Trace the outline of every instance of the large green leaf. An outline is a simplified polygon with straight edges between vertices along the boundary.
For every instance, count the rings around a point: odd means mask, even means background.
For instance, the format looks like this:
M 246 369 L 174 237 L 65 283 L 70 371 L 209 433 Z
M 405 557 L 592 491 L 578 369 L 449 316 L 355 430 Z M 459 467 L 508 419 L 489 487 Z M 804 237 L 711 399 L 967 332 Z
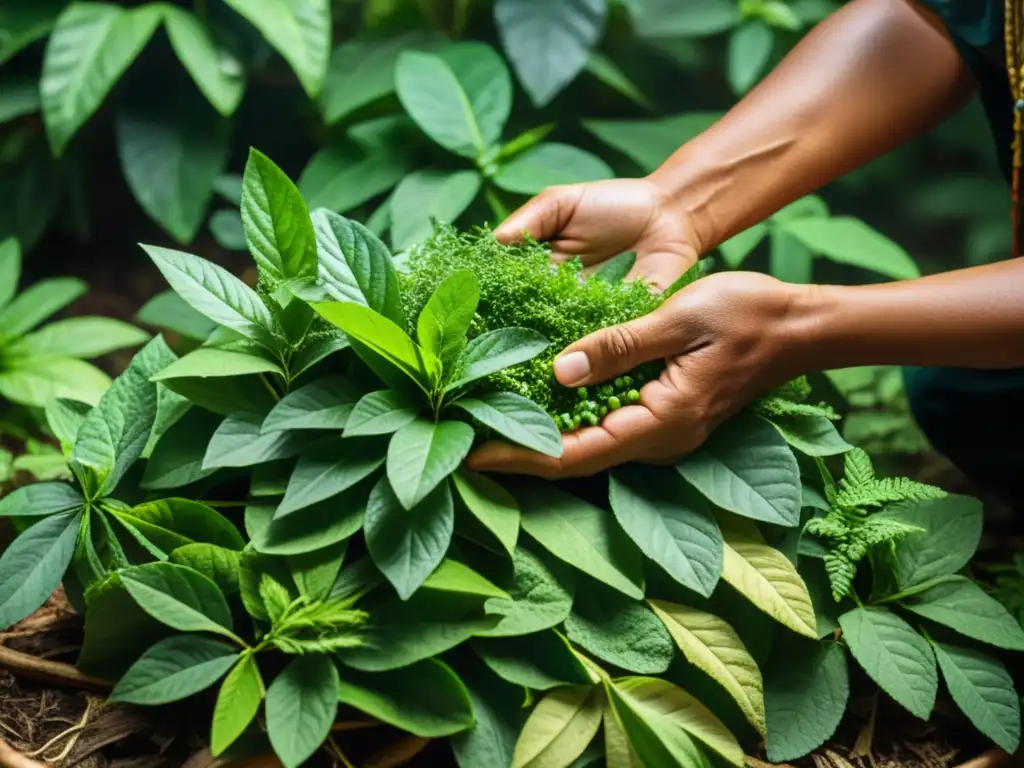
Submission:
M 332 299 L 366 305 L 398 325 L 404 325 L 405 320 L 400 297 L 398 277 L 389 252 L 381 240 L 363 225 L 327 210 L 318 209 L 312 215 L 319 261 L 319 275 L 324 290 Z
M 112 701 L 151 706 L 170 703 L 189 697 L 211 686 L 225 674 L 240 657 L 237 649 L 221 641 L 195 635 L 181 635 L 168 638 L 149 648 L 132 666 L 118 682 L 110 696 Z
M 509 683 L 535 690 L 547 690 L 564 685 L 583 685 L 591 682 L 590 674 L 567 639 L 556 630 L 546 630 L 523 637 L 477 640 L 472 643 L 473 650 L 479 655 L 491 670 Z
M 144 211 L 180 243 L 187 244 L 193 240 L 202 225 L 213 194 L 214 181 L 225 170 L 229 153 L 230 123 L 206 104 L 191 88 L 157 95 L 149 94 L 122 104 L 117 113 L 115 125 L 119 158 L 128 186 Z
M 896 520 L 922 529 L 921 533 L 902 540 L 894 555 L 896 573 L 900 589 L 908 589 L 957 572 L 970 561 L 980 542 L 983 523 L 983 508 L 980 500 L 960 495 L 950 495 L 942 498 L 902 503 L 888 508 L 887 513 Z
M 290 556 L 287 562 L 293 579 L 301 596 L 314 600 L 324 599 L 330 594 L 339 574 L 349 543 L 347 539 L 311 552 Z
M 512 100 L 511 80 L 502 58 L 486 44 L 471 42 L 448 47 L 439 55 L 406 50 L 399 56 L 395 70 L 396 90 L 404 108 L 429 137 L 442 146 L 465 157 L 476 158 L 495 145 L 508 118 Z
M 229 416 L 219 425 L 208 446 L 203 462 L 203 469 L 214 469 L 226 467 L 248 467 L 265 462 L 297 456 L 302 451 L 304 440 L 301 432 L 262 432 L 263 416 L 241 412 Z
M 159 561 L 121 571 L 121 581 L 137 604 L 153 618 L 181 632 L 209 632 L 234 637 L 231 631 L 232 621 L 229 607 L 223 595 L 212 580 L 187 567 Z
M 333 436 L 317 443 L 302 454 L 289 480 L 284 497 L 276 513 L 277 520 L 342 493 L 371 475 L 384 464 L 386 456 L 384 446 L 380 441 L 369 438 L 352 438 L 343 440 Z
M 1024 650 L 1024 631 L 1015 617 L 1010 614 L 1002 604 L 984 592 L 976 583 L 961 575 L 947 579 L 902 601 L 903 607 L 930 620 L 949 627 L 970 638 L 1002 648 L 1017 651 Z
M 360 399 L 360 390 L 347 379 L 340 376 L 329 376 L 317 380 L 286 395 L 267 416 L 262 426 L 263 432 L 303 429 L 340 430 L 344 428 L 356 402 Z
M 26 530 L 7 547 L 0 558 L 0 627 L 5 629 L 27 617 L 44 604 L 60 583 L 73 555 L 82 517 L 78 511 L 73 510 L 47 517 Z
M 766 707 L 767 741 L 768 758 L 773 762 L 778 763 L 799 759 L 827 742 L 834 734 L 846 710 L 849 694 L 849 677 L 845 649 L 837 642 L 825 642 L 816 647 L 812 656 L 807 656 L 804 643 L 784 654 L 781 661 L 766 667 L 764 698 Z
M 245 543 L 232 522 L 212 508 L 199 502 L 181 498 L 169 498 L 143 503 L 128 509 L 112 511 L 114 517 L 132 526 L 156 546 L 166 552 L 194 543 L 212 544 L 234 550 L 241 550 Z
M 406 510 L 412 509 L 458 468 L 471 449 L 474 437 L 473 429 L 465 422 L 451 421 L 434 422 L 418 418 L 401 429 L 394 435 L 389 444 L 386 465 L 387 476 L 395 496 Z
M 71 484 L 57 482 L 29 484 L 10 492 L 0 500 L 0 517 L 40 517 L 79 510 L 84 506 L 85 500 Z
M 311 98 L 315 98 L 321 90 L 326 75 L 330 51 L 332 24 L 329 0 L 263 0 L 255 3 L 250 0 L 225 0 L 226 4 L 250 22 L 293 69 L 303 88 Z
M 495 536 L 511 557 L 514 555 L 520 527 L 520 512 L 515 498 L 497 482 L 483 475 L 471 472 L 463 468 L 451 475 L 459 497 L 473 516 Z
M 700 669 L 722 686 L 736 702 L 747 719 L 763 736 L 766 732 L 765 717 L 765 697 L 761 672 L 737 632 L 724 620 L 712 614 L 685 606 L 660 600 L 650 600 L 650 604 L 689 663 Z
M 245 517 L 246 529 L 256 551 L 270 555 L 295 555 L 315 551 L 337 543 L 353 535 L 362 528 L 367 498 L 367 489 L 357 486 L 339 497 L 331 499 L 304 510 L 299 514 L 291 515 L 279 520 L 274 520 L 275 508 L 273 504 L 255 504 L 247 507 Z
M 256 716 L 265 693 L 264 684 L 255 660 L 255 655 L 250 651 L 246 651 L 225 679 L 219 691 L 213 715 L 210 745 L 211 754 L 218 757 L 241 736 Z
M 536 194 L 551 186 L 590 182 L 614 177 L 614 172 L 603 160 L 589 152 L 570 145 L 557 143 L 541 143 L 516 156 L 500 167 L 494 178 L 494 183 L 506 191 L 523 194 Z
M 482 768 L 486 766 L 511 766 L 517 737 L 526 718 L 526 714 L 520 706 L 522 691 L 506 683 L 489 671 L 482 663 L 471 657 L 464 656 L 459 659 L 458 670 L 466 682 L 475 722 L 473 727 L 452 737 L 450 742 L 457 764 L 462 768 Z
M 606 0 L 569 0 L 553 3 L 542 0 L 497 0 L 494 11 L 495 19 L 504 47 L 521 83 L 536 107 L 544 107 L 561 91 L 570 84 L 585 66 L 592 50 L 598 43 L 603 32 L 607 6 Z
M 723 115 L 718 112 L 690 112 L 684 114 L 650 120 L 587 120 L 583 122 L 584 128 L 593 134 L 602 142 L 624 154 L 639 165 L 643 171 L 649 173 L 655 170 L 682 145 L 708 128 Z
M 447 483 L 440 485 L 409 509 L 402 505 L 386 479 L 381 479 L 372 492 L 366 509 L 365 524 L 366 544 L 374 562 L 403 600 L 408 598 L 417 590 L 440 563 L 450 544 L 454 526 L 454 517 L 451 493 Z
M 62 357 L 88 359 L 102 356 L 119 349 L 141 345 L 150 339 L 149 334 L 122 321 L 111 318 L 86 316 L 82 316 L 56 321 L 20 338 L 4 349 L 5 358 L 37 358 Z
M 30 331 L 45 320 L 86 293 L 88 289 L 85 283 L 75 278 L 50 278 L 38 282 L 21 292 L 0 311 L 0 340 L 10 340 Z
M 327 738 L 337 713 L 339 701 L 339 679 L 336 664 L 330 656 L 321 654 L 310 654 L 294 658 L 274 680 L 266 693 L 266 715 L 268 735 L 276 755 L 287 768 L 297 768 L 315 753 Z
M 480 285 L 472 270 L 462 269 L 449 273 L 435 290 L 417 318 L 417 337 L 420 345 L 440 360 L 445 370 L 466 345 L 466 338 L 478 306 L 480 297 Z
M 745 414 L 731 419 L 714 431 L 700 448 L 677 464 L 680 474 L 715 505 L 733 513 L 756 520 L 792 527 L 800 524 L 800 500 L 801 484 L 797 462 L 786 442 L 771 425 L 762 419 Z
M 603 711 L 603 697 L 601 689 L 595 686 L 571 686 L 550 691 L 535 707 L 527 720 L 516 744 L 512 768 L 560 768 L 571 765 L 584 751 L 599 730 Z
M 954 646 L 943 643 L 933 643 L 938 664 L 953 699 L 976 728 L 984 735 L 1010 754 L 1015 754 L 1020 743 L 1021 733 L 1020 701 L 1014 688 L 1013 681 L 1002 662 L 971 648 Z
M 257 265 L 265 273 L 278 281 L 317 276 L 316 241 L 310 216 L 305 203 L 296 186 L 280 168 L 258 150 L 251 148 L 243 179 L 241 214 L 247 245 Z
M 171 563 L 186 566 L 206 576 L 214 582 L 226 596 L 233 596 L 239 592 L 239 575 L 241 559 L 241 553 L 233 548 L 227 548 L 213 544 L 197 542 L 178 547 L 170 553 L 169 559 Z
M 221 378 L 272 373 L 284 378 L 284 371 L 278 363 L 261 354 L 244 351 L 211 347 L 200 347 L 182 356 L 152 377 L 152 381 L 164 381 L 181 378 Z
M 147 301 L 137 313 L 135 319 L 137 323 L 171 331 L 187 339 L 205 341 L 218 325 L 194 309 L 172 290 L 168 289 L 157 294 Z
M 6 370 L 0 373 L 0 396 L 11 402 L 41 409 L 50 401 L 56 398 L 65 398 L 95 405 L 111 384 L 110 378 L 96 367 L 83 361 L 66 358 L 32 359 L 16 361 Z
M 640 559 L 639 552 L 621 534 L 611 514 L 550 485 L 532 483 L 521 486 L 514 491 L 522 510 L 521 524 L 522 529 L 558 558 L 634 599 L 641 599 L 644 591 L 638 586 Z
M 644 467 L 622 467 L 611 474 L 610 503 L 618 523 L 642 551 L 678 582 L 706 597 L 713 591 L 720 577 L 724 555 L 722 534 L 711 510 L 704 500 L 690 490 L 678 475 L 670 470 Z
M 750 19 L 732 31 L 729 41 L 726 75 L 734 94 L 741 95 L 747 92 L 763 74 L 769 62 L 775 42 L 775 34 L 772 28 L 762 19 Z
M 912 279 L 920 276 L 920 270 L 910 255 L 894 242 L 857 219 L 848 217 L 828 218 L 799 218 L 781 223 L 784 230 L 798 239 L 814 252 L 840 263 L 860 267 L 896 279 Z
M 397 671 L 369 673 L 348 669 L 342 673 L 338 693 L 342 702 L 400 730 L 424 738 L 442 738 L 471 728 L 474 723 L 473 711 L 467 690 L 460 679 L 447 665 L 436 659 L 427 659 Z
M 545 410 L 528 398 L 513 393 L 496 391 L 481 393 L 478 397 L 457 399 L 455 406 L 469 413 L 476 420 L 513 442 L 543 454 L 557 458 L 564 452 L 561 434 L 551 417 Z
M 915 716 L 925 721 L 929 718 L 935 703 L 938 684 L 938 676 L 934 654 L 927 641 L 905 621 L 884 607 L 866 607 L 853 610 L 842 615 L 839 620 L 845 641 L 854 657 L 867 674 L 891 697 Z
M 160 437 L 146 463 L 140 486 L 148 490 L 177 488 L 189 485 L 211 475 L 215 470 L 202 469 L 203 460 L 210 440 L 222 421 L 222 417 L 194 407 Z
M 244 91 L 244 72 L 241 64 L 226 47 L 218 44 L 202 21 L 186 9 L 171 4 L 163 7 L 165 28 L 174 51 L 203 94 L 219 113 L 225 116 L 232 115 L 240 102 Z
M 162 10 L 155 4 L 126 9 L 113 4 L 76 2 L 68 5 L 58 18 L 47 44 L 40 83 L 44 120 L 51 145 L 55 154 L 60 155 L 76 132 L 99 107 L 109 92 L 124 72 L 146 45 L 161 20 Z
M 841 435 L 833 422 L 823 416 L 799 414 L 778 414 L 767 418 L 787 443 L 805 455 L 816 457 L 833 456 L 847 452 L 853 448 Z
M 215 322 L 240 333 L 273 351 L 280 345 L 282 331 L 257 293 L 222 267 L 193 255 L 155 246 L 143 246 L 172 288 L 192 307 Z
M 407 400 L 401 395 L 391 390 L 385 390 L 370 393 L 362 397 L 356 404 L 345 427 L 345 438 L 389 434 L 396 432 L 416 419 L 421 409 L 419 406 Z
M 480 598 L 511 599 L 510 595 L 483 576 L 461 562 L 446 557 L 422 584 L 423 588 L 440 593 L 452 595 L 462 595 Z
M 425 240 L 432 232 L 432 219 L 445 223 L 452 223 L 461 215 L 477 196 L 482 184 L 482 178 L 476 170 L 443 171 L 429 170 L 420 170 L 409 174 L 399 183 L 391 197 L 389 204 L 392 222 L 391 231 L 391 243 L 396 250 L 405 250 Z
M 543 352 L 549 345 L 549 341 L 536 331 L 520 328 L 503 328 L 481 334 L 470 341 L 458 360 L 455 377 L 446 384 L 445 391 L 452 392 L 472 382 L 486 377 L 501 370 L 530 360 Z
M 488 637 L 515 637 L 534 633 L 557 626 L 569 616 L 573 604 L 574 586 L 564 568 L 553 567 L 526 549 L 519 547 L 512 554 L 514 569 L 513 576 L 498 580 L 499 585 L 509 594 L 510 599 L 492 598 L 485 605 L 486 613 L 502 617 L 497 625 L 479 634 Z

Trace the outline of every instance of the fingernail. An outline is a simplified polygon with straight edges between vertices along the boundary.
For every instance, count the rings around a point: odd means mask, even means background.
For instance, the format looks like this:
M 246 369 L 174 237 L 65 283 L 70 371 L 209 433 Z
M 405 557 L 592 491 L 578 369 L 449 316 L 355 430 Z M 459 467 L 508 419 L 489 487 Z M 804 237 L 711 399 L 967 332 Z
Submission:
M 585 381 L 590 376 L 590 363 L 587 354 L 581 351 L 576 351 L 558 358 L 554 362 L 554 370 L 557 378 L 564 386 L 575 386 Z

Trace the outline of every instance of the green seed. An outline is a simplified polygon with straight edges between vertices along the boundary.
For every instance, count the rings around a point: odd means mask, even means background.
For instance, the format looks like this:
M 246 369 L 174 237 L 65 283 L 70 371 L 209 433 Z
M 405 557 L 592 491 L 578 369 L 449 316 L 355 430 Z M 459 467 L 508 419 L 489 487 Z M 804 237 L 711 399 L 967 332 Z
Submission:
M 598 415 L 602 418 L 608 414 L 609 410 L 608 406 L 601 405 L 598 411 Z
M 580 400 L 587 400 L 589 394 L 586 387 L 579 387 L 577 390 L 577 395 Z
M 627 376 L 622 377 L 622 382 L 623 382 L 622 386 L 629 387 L 633 385 L 634 381 L 632 377 L 627 375 Z
M 608 408 L 612 410 L 616 410 L 621 407 L 621 403 L 620 398 L 614 395 L 608 398 Z
M 568 413 L 563 413 L 560 418 L 564 424 L 568 425 L 572 425 L 572 416 Z
M 626 393 L 626 398 L 629 403 L 635 403 L 640 400 L 640 396 L 639 392 L 635 389 L 631 389 Z
M 581 416 L 578 414 L 573 417 L 572 426 L 573 424 L 573 429 L 577 429 L 580 425 L 582 420 Z
M 621 389 L 626 385 L 624 381 L 623 377 L 619 377 L 614 380 L 614 385 L 616 389 Z
M 591 400 L 586 402 L 587 410 L 592 412 L 597 409 L 598 405 L 595 401 Z
M 590 412 L 585 412 L 583 416 L 582 420 L 586 422 L 589 426 L 597 426 L 598 422 L 598 418 L 594 413 Z

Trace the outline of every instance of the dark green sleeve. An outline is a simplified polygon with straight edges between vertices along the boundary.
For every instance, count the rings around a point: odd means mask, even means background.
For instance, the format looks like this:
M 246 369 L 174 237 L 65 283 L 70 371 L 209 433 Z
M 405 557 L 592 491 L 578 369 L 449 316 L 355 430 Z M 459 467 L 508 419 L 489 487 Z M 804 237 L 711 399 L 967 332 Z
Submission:
M 923 0 L 923 4 L 931 8 L 943 19 L 950 33 L 971 47 L 984 48 L 1003 39 L 1003 0 Z

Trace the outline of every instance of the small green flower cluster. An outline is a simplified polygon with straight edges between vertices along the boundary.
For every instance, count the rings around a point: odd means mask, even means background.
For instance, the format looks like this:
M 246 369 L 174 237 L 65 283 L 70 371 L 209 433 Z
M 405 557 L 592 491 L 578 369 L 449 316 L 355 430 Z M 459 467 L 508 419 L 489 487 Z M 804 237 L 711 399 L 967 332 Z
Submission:
M 633 376 L 618 377 L 613 384 L 606 384 L 591 388 L 583 387 L 578 388 L 577 393 L 578 398 L 571 412 L 566 411 L 553 417 L 559 429 L 565 432 L 572 431 L 583 426 L 597 426 L 608 413 L 618 409 L 625 405 L 637 403 L 640 399 L 639 390 L 633 385 L 642 386 L 639 373 L 636 380 Z

